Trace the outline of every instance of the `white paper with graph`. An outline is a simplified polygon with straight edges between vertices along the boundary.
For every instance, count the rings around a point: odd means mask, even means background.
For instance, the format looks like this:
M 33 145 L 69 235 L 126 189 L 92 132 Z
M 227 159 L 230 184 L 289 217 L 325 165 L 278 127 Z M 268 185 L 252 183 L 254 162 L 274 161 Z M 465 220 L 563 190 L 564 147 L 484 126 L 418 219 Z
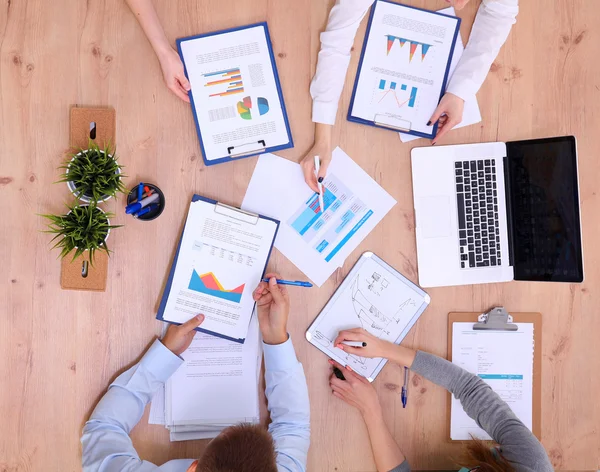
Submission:
M 262 149 L 279 149 L 292 146 L 284 108 L 281 98 L 274 60 L 271 54 L 266 26 L 261 25 L 199 37 L 182 39 L 178 42 L 192 90 L 193 105 L 206 163 Z
M 384 340 L 399 344 L 409 331 L 431 301 L 429 295 L 375 255 L 368 252 L 363 254 L 344 281 L 310 327 L 306 333 L 307 340 L 330 357 L 343 365 L 349 365 L 355 371 L 372 382 L 388 360 L 380 358 L 370 359 L 348 354 L 332 345 L 340 330 L 356 328 L 363 328 L 375 336 Z
M 350 117 L 386 127 L 419 133 L 429 136 L 433 134 L 433 127 L 427 124 L 445 89 L 451 54 L 456 40 L 460 20 L 453 17 L 380 0 L 374 3 L 357 78 L 353 100 L 350 110 Z

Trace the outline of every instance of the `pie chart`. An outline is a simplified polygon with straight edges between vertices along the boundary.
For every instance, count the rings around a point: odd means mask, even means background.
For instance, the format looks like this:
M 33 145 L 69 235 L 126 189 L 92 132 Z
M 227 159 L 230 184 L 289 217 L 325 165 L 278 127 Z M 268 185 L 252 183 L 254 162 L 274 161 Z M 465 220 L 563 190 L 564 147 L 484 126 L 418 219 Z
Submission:
M 251 97 L 247 96 L 237 103 L 237 110 L 239 115 L 242 119 L 249 120 L 253 118 L 252 114 L 253 106 L 253 101 Z M 255 101 L 256 105 L 258 109 L 258 115 L 264 115 L 269 112 L 269 107 L 268 100 L 263 97 L 257 97 Z

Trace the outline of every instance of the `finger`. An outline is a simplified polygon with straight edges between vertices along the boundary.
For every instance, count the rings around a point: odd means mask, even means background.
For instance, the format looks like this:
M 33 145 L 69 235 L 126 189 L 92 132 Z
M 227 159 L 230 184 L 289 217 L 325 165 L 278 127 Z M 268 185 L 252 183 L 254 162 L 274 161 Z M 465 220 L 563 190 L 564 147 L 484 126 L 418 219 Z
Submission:
M 267 293 L 268 293 L 268 284 L 265 282 L 261 281 L 258 286 L 253 293 L 253 297 L 255 301 L 260 300 L 261 296 Z
M 362 348 L 357 348 L 340 343 L 334 346 L 349 354 L 355 355 L 361 357 L 363 357 L 363 353 Z
M 184 90 L 184 91 L 188 92 L 191 90 L 191 86 L 189 81 L 188 80 L 185 76 L 186 75 L 178 75 L 177 78 L 181 86 Z
M 343 372 L 346 379 L 346 381 L 350 383 L 350 385 L 353 385 L 361 379 L 361 376 L 356 373 L 351 367 L 347 365 Z
M 326 178 L 328 169 L 330 163 L 329 159 L 325 160 L 322 160 L 320 164 L 320 169 L 318 175 L 318 179 L 319 183 L 322 183 L 325 178 Z
M 184 101 L 189 102 L 189 98 L 188 96 L 183 90 L 180 86 L 178 82 L 175 82 L 170 85 L 169 84 L 169 89 L 179 98 Z
M 330 359 L 329 358 L 328 363 L 334 367 L 338 368 L 340 371 L 344 371 L 344 366 L 343 366 L 336 361 L 332 359 Z
M 336 390 L 345 392 L 349 391 L 351 387 L 350 386 L 346 381 L 341 380 L 334 376 L 330 381 L 330 386 Z
M 444 109 L 441 104 L 439 105 L 438 105 L 430 119 L 428 123 L 427 122 L 427 126 L 430 126 L 437 122 L 440 118 L 444 112 Z
M 345 331 L 340 331 L 337 337 L 334 342 L 334 345 L 340 344 L 343 341 L 359 341 L 366 342 L 366 337 L 364 333 L 360 331 L 352 330 L 343 330 Z
M 194 330 L 196 328 L 201 325 L 205 318 L 206 317 L 202 314 L 198 314 L 198 315 L 185 322 L 184 324 L 180 325 L 180 328 L 183 332 L 187 333 Z
M 452 128 L 458 124 L 455 119 L 450 119 L 441 127 L 439 127 L 437 133 L 435 137 L 432 141 L 432 145 L 436 144 L 439 140 L 449 132 Z
M 275 303 L 278 304 L 285 302 L 285 296 L 287 292 L 282 292 L 281 288 L 277 284 L 276 277 L 271 277 L 269 280 L 269 290 L 272 296 Z
M 317 178 L 314 172 L 314 165 L 309 162 L 304 162 L 302 166 L 303 174 L 304 172 L 305 181 L 307 184 L 314 192 L 319 193 L 317 182 Z

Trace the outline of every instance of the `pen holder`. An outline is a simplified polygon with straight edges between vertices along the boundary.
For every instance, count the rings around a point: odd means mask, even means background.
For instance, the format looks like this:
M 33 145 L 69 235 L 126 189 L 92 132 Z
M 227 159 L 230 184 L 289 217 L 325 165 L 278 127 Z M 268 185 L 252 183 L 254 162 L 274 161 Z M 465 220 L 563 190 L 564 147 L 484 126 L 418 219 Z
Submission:
M 156 185 L 148 183 L 144 183 L 144 186 L 147 186 L 151 190 L 159 195 L 158 207 L 145 214 L 138 217 L 134 215 L 135 219 L 146 221 L 150 221 L 156 219 L 163 212 L 165 205 L 165 198 L 163 192 Z M 138 187 L 136 184 L 130 191 L 127 197 L 127 205 L 131 204 L 137 200 L 137 191 Z

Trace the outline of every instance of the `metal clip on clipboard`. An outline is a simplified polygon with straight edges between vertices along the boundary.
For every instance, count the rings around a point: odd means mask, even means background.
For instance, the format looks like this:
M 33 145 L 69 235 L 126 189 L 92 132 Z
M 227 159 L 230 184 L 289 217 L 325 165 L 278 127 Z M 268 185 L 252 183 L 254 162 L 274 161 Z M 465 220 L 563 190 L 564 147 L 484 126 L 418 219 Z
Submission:
M 243 210 L 221 203 L 217 202 L 215 205 L 214 212 L 219 214 L 225 216 L 254 225 L 258 224 L 259 215 L 254 213 Z
M 266 152 L 266 143 L 264 139 L 253 142 L 244 144 L 236 146 L 231 146 L 227 148 L 228 153 L 230 158 L 234 158 L 257 153 Z M 240 152 L 233 153 L 234 150 L 238 151 Z
M 407 120 L 402 119 L 394 115 L 386 114 L 377 114 L 377 112 L 374 116 L 373 122 L 377 125 L 395 129 L 406 132 L 411 131 L 412 127 L 412 122 Z
M 509 314 L 504 307 L 495 307 L 487 313 L 485 313 L 479 316 L 479 321 L 473 325 L 473 330 L 483 330 L 506 331 L 517 331 L 518 327 L 516 324 L 512 323 L 513 319 Z

